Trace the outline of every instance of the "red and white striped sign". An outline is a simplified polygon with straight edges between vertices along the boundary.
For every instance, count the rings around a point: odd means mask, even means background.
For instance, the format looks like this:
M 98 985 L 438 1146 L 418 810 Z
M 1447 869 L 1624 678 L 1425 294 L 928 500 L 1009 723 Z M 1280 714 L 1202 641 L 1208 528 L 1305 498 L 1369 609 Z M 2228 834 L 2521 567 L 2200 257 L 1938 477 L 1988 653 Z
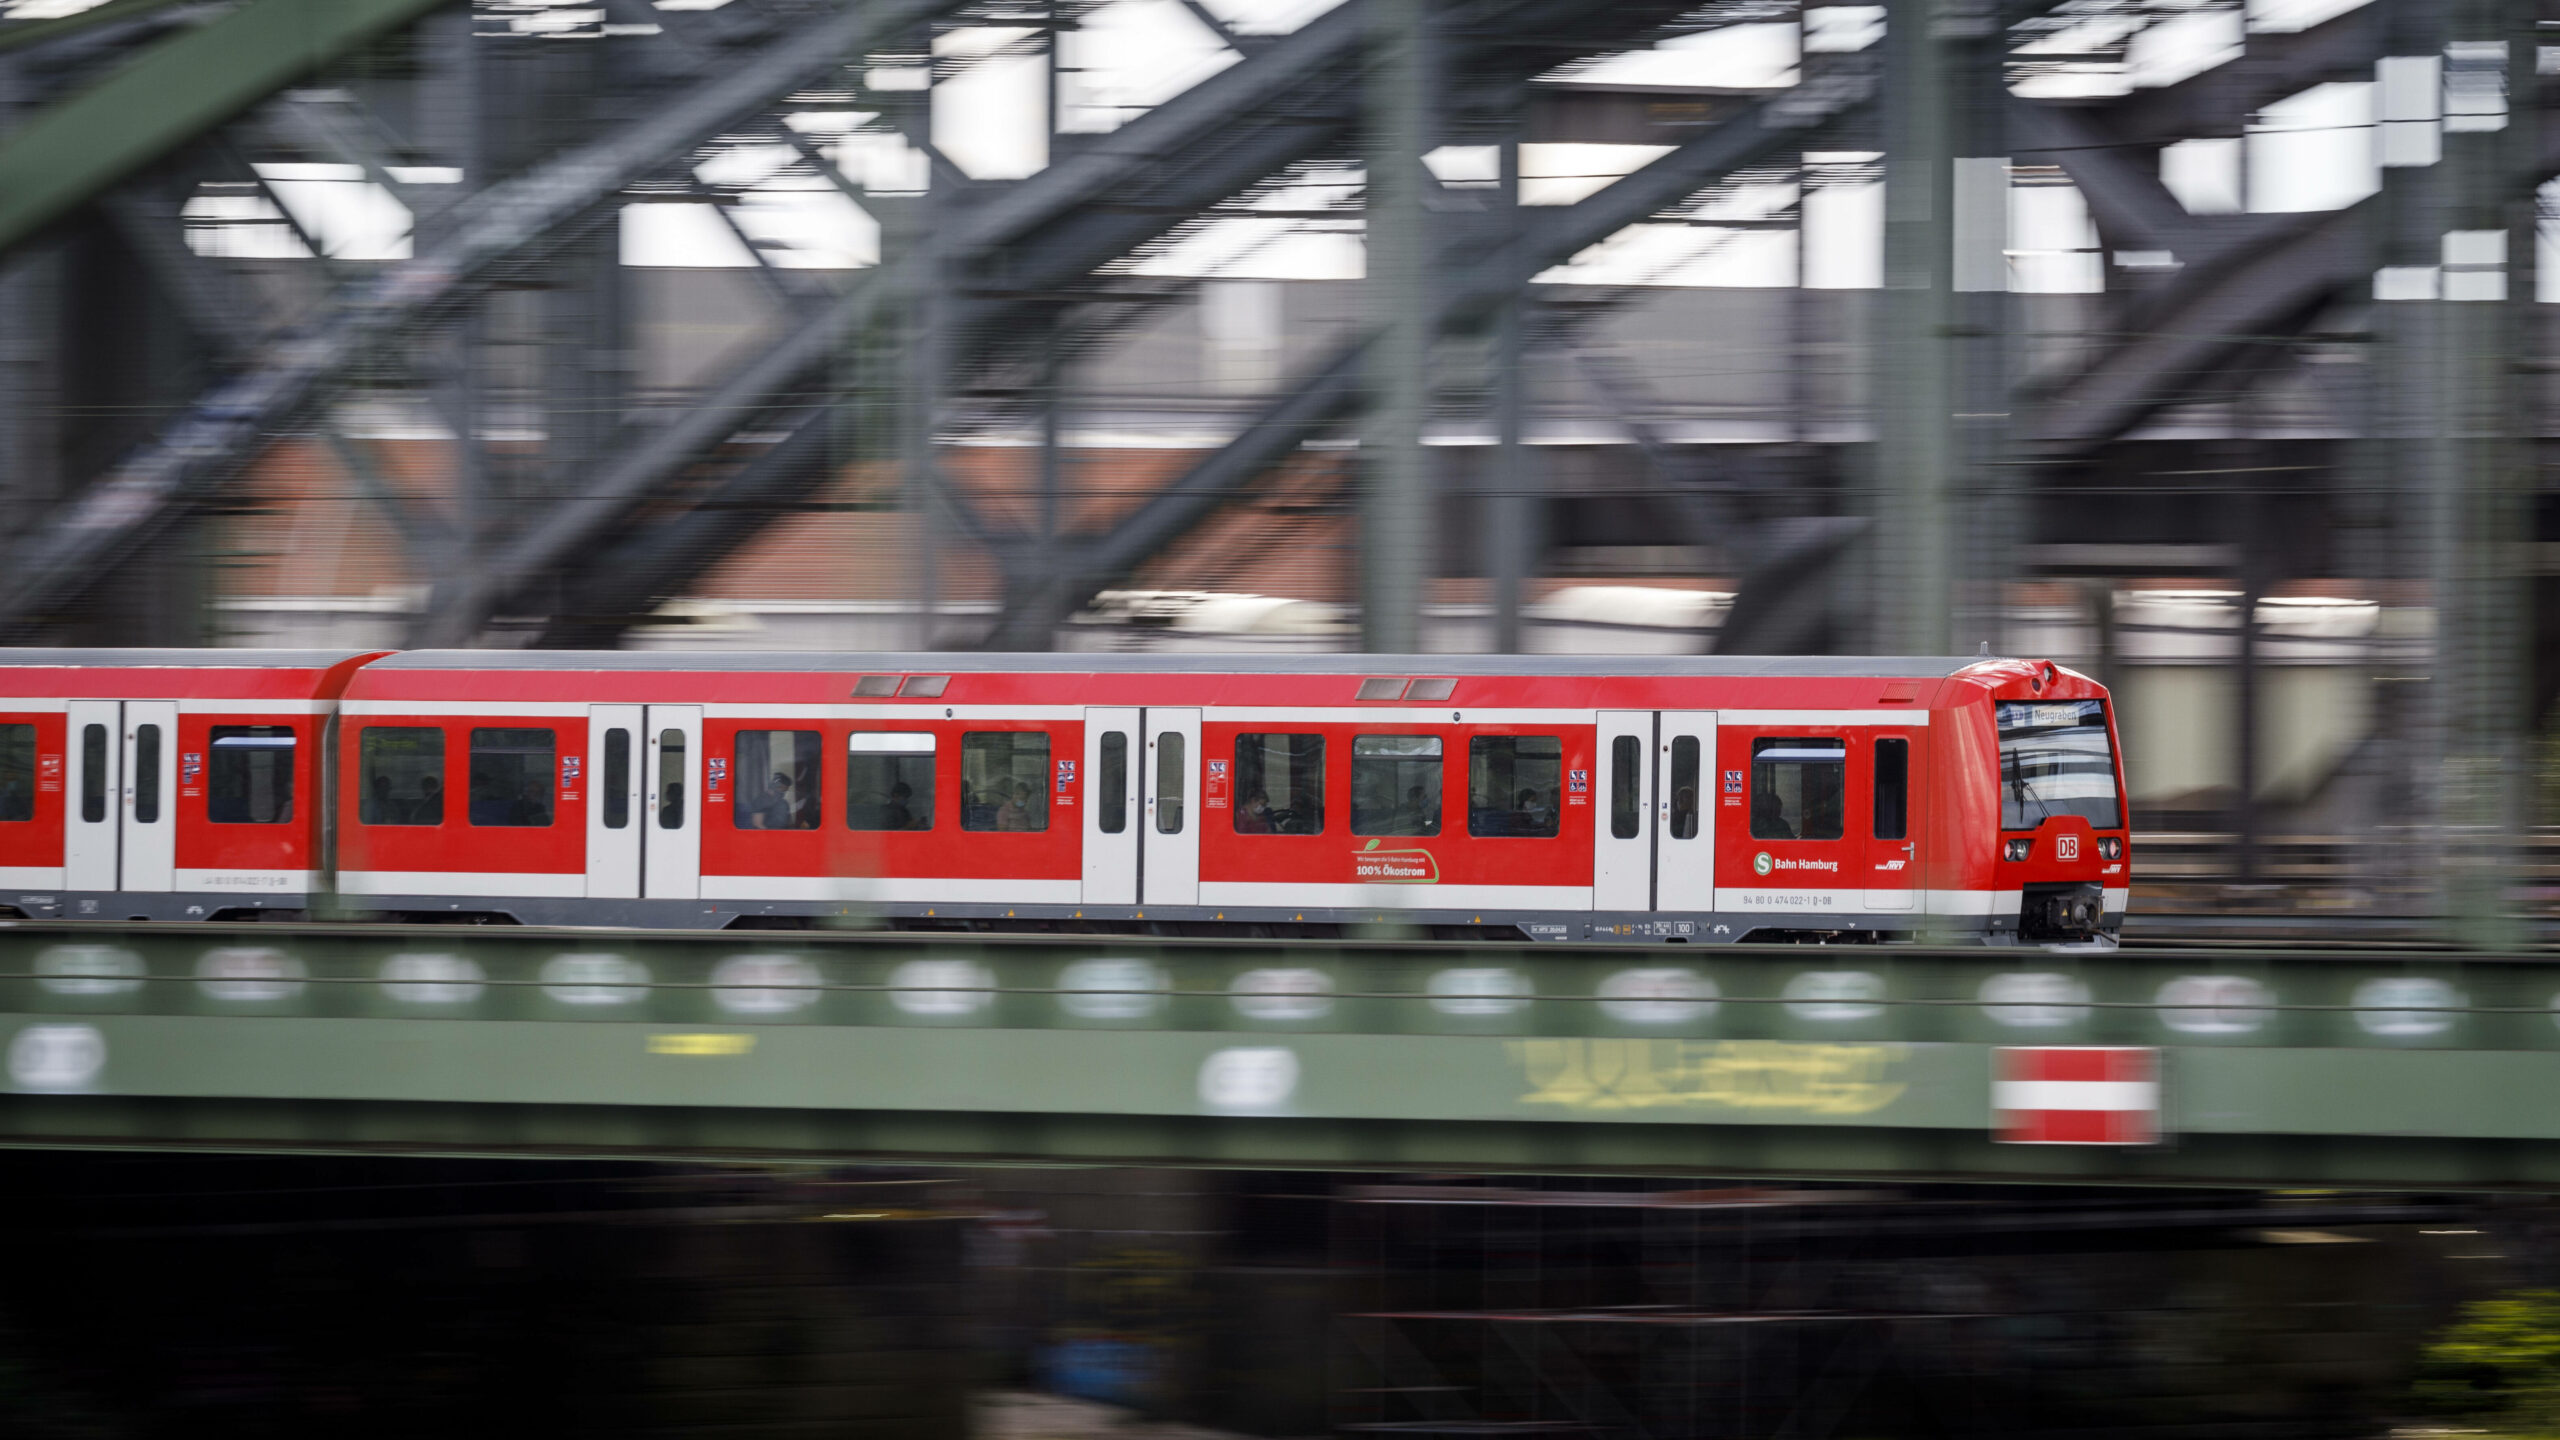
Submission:
M 2006 1143 L 2140 1145 L 2156 1143 L 2160 1127 L 2159 1051 L 2149 1047 L 2002 1047 L 1995 1050 L 1992 1100 L 1995 1138 Z

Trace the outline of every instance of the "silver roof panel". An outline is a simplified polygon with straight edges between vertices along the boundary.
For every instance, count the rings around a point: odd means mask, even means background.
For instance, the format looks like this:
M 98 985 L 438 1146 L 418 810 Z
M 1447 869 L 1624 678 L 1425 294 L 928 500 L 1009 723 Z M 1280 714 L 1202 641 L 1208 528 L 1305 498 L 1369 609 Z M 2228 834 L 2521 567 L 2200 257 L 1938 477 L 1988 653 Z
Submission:
M 396 653 L 367 668 L 391 670 L 558 670 L 686 672 L 981 673 L 1257 674 L 1620 677 L 1774 677 L 1925 678 L 1948 676 L 1982 662 L 1988 657 L 1609 656 L 1142 654 L 1022 653 L 916 653 L 438 650 Z
M 371 650 L 172 648 L 76 648 L 0 647 L 0 667 L 260 668 L 265 669 L 323 669 L 379 651 Z

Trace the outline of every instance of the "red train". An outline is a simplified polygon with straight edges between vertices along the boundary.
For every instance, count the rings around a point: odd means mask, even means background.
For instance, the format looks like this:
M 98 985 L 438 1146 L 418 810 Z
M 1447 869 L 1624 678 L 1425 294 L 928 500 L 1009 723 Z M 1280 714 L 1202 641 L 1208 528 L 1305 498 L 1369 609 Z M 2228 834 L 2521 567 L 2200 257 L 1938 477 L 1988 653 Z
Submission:
M 788 927 L 871 914 L 911 927 L 1323 935 L 1387 919 L 1440 935 L 1687 942 L 1969 935 L 1992 943 L 2112 941 L 2126 909 L 2129 835 L 2113 717 L 2103 687 L 2048 662 L 2014 659 L 1089 656 L 0 650 L 0 903 L 29 918 L 232 919 L 312 913 L 644 927 Z

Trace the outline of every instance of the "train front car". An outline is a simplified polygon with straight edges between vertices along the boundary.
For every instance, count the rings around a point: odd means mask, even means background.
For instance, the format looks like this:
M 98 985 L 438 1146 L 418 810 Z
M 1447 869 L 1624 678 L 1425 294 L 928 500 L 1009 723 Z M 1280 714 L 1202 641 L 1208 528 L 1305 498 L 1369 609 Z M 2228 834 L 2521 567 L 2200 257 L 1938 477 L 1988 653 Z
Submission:
M 2114 944 L 2121 932 L 2129 900 L 2130 832 L 2113 708 L 2104 686 L 2046 660 L 2000 660 L 1977 663 L 1951 677 L 1939 698 L 1941 745 L 1953 783 L 1942 786 L 1957 872 L 1937 909 L 1986 912 L 1983 934 L 1990 941 L 2058 946 Z

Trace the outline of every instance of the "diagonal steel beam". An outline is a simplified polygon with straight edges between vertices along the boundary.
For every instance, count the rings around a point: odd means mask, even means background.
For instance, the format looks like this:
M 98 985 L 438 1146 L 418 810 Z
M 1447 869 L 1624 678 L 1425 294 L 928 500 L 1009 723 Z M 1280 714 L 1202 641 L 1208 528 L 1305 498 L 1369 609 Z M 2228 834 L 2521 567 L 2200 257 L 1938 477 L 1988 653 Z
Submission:
M 54 105 L 0 139 L 0 252 L 13 247 L 58 218 L 186 142 L 217 126 L 347 51 L 435 9 L 447 0 L 253 0 L 222 18 L 159 42 L 85 91 Z
M 636 438 L 611 458 L 565 503 L 558 505 L 471 575 L 447 577 L 409 638 L 416 648 L 447 648 L 467 644 L 499 603 L 609 528 L 629 510 L 702 453 L 726 440 L 759 410 L 823 363 L 847 333 L 866 325 L 882 304 L 893 303 L 911 267 L 902 264 L 864 272 L 833 302 L 783 336 L 715 390 L 681 411 L 671 424 Z M 823 432 L 824 409 L 818 408 L 804 427 Z
M 982 376 L 1013 359 L 1043 327 L 1021 323 L 1026 313 L 1055 305 L 1059 293 L 1087 283 L 1095 268 L 1162 234 L 1185 218 L 1304 157 L 1348 140 L 1356 103 L 1356 61 L 1362 29 L 1356 6 L 1345 6 L 1285 36 L 1255 45 L 1246 60 L 1019 183 L 978 189 L 937 243 L 966 277 L 954 320 L 962 362 Z M 634 614 L 692 572 L 684 558 L 701 549 L 694 520 L 680 512 L 611 550 L 611 575 L 597 557 L 568 579 L 573 594 L 641 597 L 579 605 L 581 616 L 545 632 L 543 645 L 572 634 L 592 639 L 609 616 Z M 486 610 L 584 554 L 631 506 L 632 495 L 617 483 L 608 501 L 493 569 L 490 584 L 457 608 L 437 607 L 435 643 L 457 643 L 486 619 Z M 1620 214 L 1640 215 L 1697 187 L 1675 179 L 1707 153 L 1694 150 L 1658 162 L 1641 184 L 1586 212 L 1613 229 Z M 1238 444 L 1250 451 L 1289 430 L 1291 447 L 1344 413 L 1339 395 L 1291 414 L 1278 429 L 1249 428 Z M 955 494 L 953 518 L 993 549 L 1027 555 L 1025 537 L 993 534 Z M 821 315 L 804 348 L 812 368 L 843 333 L 842 323 Z M 709 528 L 733 545 L 758 527 L 736 523 L 743 503 L 715 497 L 727 518 Z M 671 476 L 693 456 L 672 445 L 654 447 L 653 473 Z M 1471 304 L 1510 282 L 1508 269 L 1466 291 Z M 787 492 L 791 477 L 818 473 L 781 467 L 764 495 Z M 722 388 L 741 404 L 757 380 Z M 1233 462 L 1210 467 L 1204 481 L 1234 473 Z M 1171 514 L 1189 513 L 1187 505 L 1167 496 Z M 1790 116 L 1775 128 L 1798 129 L 1805 121 Z M 823 416 L 809 415 L 802 426 L 824 426 Z
M 952 7 L 958 0 L 872 0 L 821 14 L 715 73 L 638 121 L 476 194 L 454 208 L 448 240 L 427 256 L 397 265 L 337 303 L 321 318 L 276 339 L 244 371 L 206 394 L 171 427 L 10 549 L 8 578 L 0 583 L 0 636 L 36 634 L 191 499 L 229 481 L 267 436 L 290 423 L 366 348 L 407 327 L 451 311 L 498 266 L 576 221 L 608 196 L 792 91 L 818 80 L 870 46 Z
M 2390 6 L 2367 3 L 2300 32 L 2249 32 L 2241 56 L 2173 85 L 2140 90 L 2101 107 L 2110 128 L 2135 145 L 2160 145 L 2188 137 L 2238 137 L 2258 110 L 2325 81 L 2373 78 L 2375 60 L 2383 51 L 2383 23 Z
M 1064 161 L 1017 184 L 982 191 L 953 207 L 952 232 L 937 239 L 941 253 L 975 260 L 979 285 L 1024 287 L 983 291 L 960 306 L 980 370 L 1032 333 L 1019 316 L 1055 303 L 1043 288 L 1064 286 L 1325 142 L 1342 128 L 1300 120 L 1256 126 L 1276 106 L 1299 102 L 1343 68 L 1358 27 L 1322 19 L 1264 46 L 1220 77 L 1158 107 Z M 593 548 L 645 498 L 732 434 L 776 394 L 808 385 L 848 334 L 868 323 L 882 300 L 914 282 L 902 264 L 859 277 L 840 302 L 808 310 L 789 332 L 666 429 L 635 437 L 579 494 L 473 576 L 452 578 L 432 602 L 411 639 L 424 646 L 465 645 L 500 605 Z M 960 496 L 951 495 L 948 517 L 979 544 L 1004 543 Z M 684 555 L 692 542 L 641 542 L 637 554 Z M 624 590 L 647 576 L 636 571 L 597 583 Z M 824 412 L 808 412 L 794 430 L 828 426 Z M 1194 152 L 1214 141 L 1215 164 Z M 782 467 L 780 484 L 806 472 Z M 592 617 L 570 628 L 593 633 Z
M 1229 441 L 1112 530 L 1061 548 L 1044 574 L 1029 566 L 1008 571 L 1004 607 L 986 643 L 990 649 L 1046 648 L 1042 630 L 1202 522 L 1279 462 L 1358 407 L 1357 365 L 1369 341 L 1365 336 L 1345 343 Z M 1837 122 L 1869 102 L 1873 86 L 1854 74 L 1769 97 L 1575 205 L 1556 208 L 1525 227 L 1519 239 L 1459 273 L 1444 293 L 1442 324 L 1478 316 L 1528 284 L 1532 277 L 1582 249 L 1674 205 L 1720 178 L 1804 143 L 1814 130 Z
M 2327 302 L 2370 273 L 2365 208 L 2361 205 L 2317 216 L 2303 228 L 2165 293 L 2150 323 L 2037 404 L 2025 433 L 2052 453 L 2079 454 L 2122 435 L 2151 413 L 2192 398 L 2196 382 L 2252 348 L 2282 341 Z

